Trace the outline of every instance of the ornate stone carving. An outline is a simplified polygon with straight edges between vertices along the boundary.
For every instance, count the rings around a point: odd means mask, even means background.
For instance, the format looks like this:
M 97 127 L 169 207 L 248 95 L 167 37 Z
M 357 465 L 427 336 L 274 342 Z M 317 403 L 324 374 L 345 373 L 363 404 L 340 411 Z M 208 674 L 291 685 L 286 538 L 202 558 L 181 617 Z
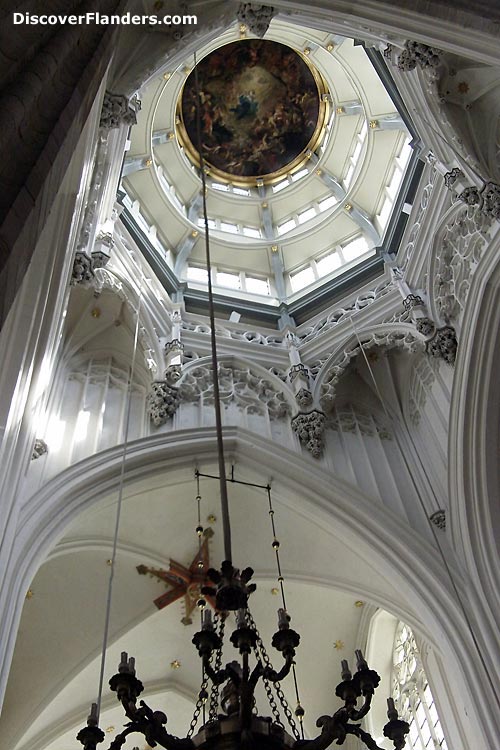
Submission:
M 173 351 L 177 351 L 184 352 L 184 344 L 178 339 L 173 339 L 165 344 L 164 353 L 167 354 Z
M 420 296 L 410 293 L 403 301 L 403 305 L 405 309 L 409 311 L 415 307 L 420 306 L 424 306 L 424 301 Z
M 385 425 L 379 423 L 378 419 L 374 416 L 360 411 L 358 407 L 348 406 L 340 410 L 335 410 L 335 414 L 327 418 L 326 426 L 336 431 L 345 433 L 360 434 L 364 436 L 373 436 L 377 435 L 381 439 L 392 440 L 392 434 Z
M 111 251 L 114 245 L 114 241 L 112 233 L 108 232 L 102 232 L 102 231 L 97 234 L 95 245 L 92 251 L 92 265 L 94 270 L 98 268 L 104 268 L 107 264 L 109 262 Z
M 442 316 L 446 321 L 453 320 L 459 316 L 464 307 L 470 287 L 472 276 L 487 245 L 486 231 L 489 227 L 490 219 L 473 207 L 466 207 L 459 210 L 445 225 L 441 240 L 437 240 L 435 246 L 435 256 L 431 266 L 432 291 L 436 306 Z
M 432 514 L 428 519 L 439 529 L 445 532 L 446 528 L 446 510 L 440 509 Z
M 166 423 L 168 419 L 174 416 L 179 404 L 179 394 L 177 389 L 171 385 L 165 380 L 161 381 L 153 381 L 151 388 L 151 392 L 148 398 L 148 404 L 147 409 L 153 423 L 157 427 Z
M 70 283 L 73 285 L 81 284 L 86 285 L 90 284 L 94 276 L 92 260 L 84 251 L 76 251 L 75 256 Z
M 263 38 L 269 27 L 271 21 L 274 16 L 274 8 L 266 5 L 251 3 L 241 3 L 237 12 L 237 19 L 240 23 L 245 24 L 250 34 Z
M 426 349 L 429 355 L 442 359 L 452 366 L 455 362 L 458 342 L 456 337 L 455 330 L 450 326 L 446 326 L 437 330 L 434 336 L 426 345 Z
M 289 380 L 292 384 L 297 377 L 302 376 L 308 380 L 309 373 L 307 368 L 304 364 L 300 363 L 290 367 L 289 372 Z
M 268 346 L 282 348 L 285 335 L 278 333 L 266 336 L 254 330 L 244 331 L 232 328 L 228 325 L 223 327 L 218 323 L 216 331 L 217 335 L 223 337 L 235 340 Z M 210 334 L 210 327 L 205 320 L 200 319 L 199 321 L 188 321 L 182 320 L 182 330 L 208 335 Z
M 219 387 L 222 404 L 236 403 L 239 408 L 250 414 L 262 414 L 268 413 L 270 419 L 278 419 L 282 418 L 291 412 L 291 407 L 283 391 L 271 380 L 254 373 L 250 368 L 239 367 L 230 363 L 220 363 L 219 368 Z M 213 393 L 212 370 L 211 366 L 199 366 L 186 372 L 179 385 L 179 394 L 182 401 L 187 403 L 200 402 L 204 405 L 214 404 Z
M 384 49 L 382 53 L 384 58 L 388 59 L 386 60 L 391 60 L 392 58 L 392 52 L 394 48 L 392 44 L 388 43 L 386 47 Z
M 412 371 L 409 382 L 408 393 L 408 415 L 412 424 L 416 426 L 419 424 L 422 412 L 426 404 L 428 395 L 431 390 L 436 378 L 433 365 L 440 363 L 436 360 L 432 360 L 426 356 L 422 356 L 416 363 Z
M 481 194 L 482 200 L 483 202 L 481 208 L 482 212 L 487 216 L 500 221 L 500 186 L 497 184 L 489 181 L 485 186 Z
M 41 439 L 37 438 L 34 443 L 31 459 L 35 460 L 39 458 L 43 455 L 48 453 L 48 447 L 46 443 Z
M 336 386 L 345 373 L 352 360 L 361 353 L 361 347 L 357 344 L 349 349 L 345 349 L 336 362 L 331 364 L 322 382 L 320 403 L 325 412 L 329 413 L 334 406 Z M 392 331 L 385 333 L 372 333 L 362 344 L 362 348 L 366 351 L 374 347 L 389 349 L 397 347 L 401 347 L 413 353 L 423 349 L 423 343 L 413 334 L 409 331 Z
M 169 386 L 174 386 L 180 380 L 182 373 L 182 366 L 179 364 L 175 364 L 168 367 L 165 372 L 165 380 Z
M 362 293 L 350 304 L 332 311 L 317 321 L 314 326 L 301 328 L 300 333 L 301 344 L 311 340 L 331 329 L 343 322 L 350 319 L 353 313 L 363 309 L 390 292 L 393 287 L 392 281 L 384 281 L 374 289 Z
M 450 190 L 452 189 L 454 185 L 460 178 L 464 177 L 463 172 L 458 168 L 454 168 L 450 171 L 444 175 L 444 182 L 446 187 Z
M 301 388 L 295 395 L 295 399 L 300 408 L 304 408 L 310 406 L 313 401 L 313 397 L 311 391 L 305 388 Z
M 129 100 L 124 95 L 116 94 L 106 91 L 103 102 L 100 121 L 100 127 L 106 130 L 118 128 L 121 124 L 134 125 L 137 121 L 137 113 L 140 109 L 140 101 L 136 98 Z
M 460 200 L 469 206 L 481 206 L 482 200 L 479 191 L 476 187 L 466 187 L 459 196 L 459 200 Z
M 401 71 L 405 72 L 413 70 L 418 66 L 423 69 L 428 68 L 435 68 L 439 65 L 440 61 L 441 50 L 418 42 L 407 40 L 403 51 L 398 55 L 397 66 Z
M 430 318 L 426 317 L 422 317 L 417 319 L 415 323 L 417 331 L 425 337 L 430 337 L 435 333 L 436 327 L 434 322 Z
M 292 429 L 296 432 L 302 444 L 312 455 L 315 458 L 319 458 L 322 453 L 324 445 L 323 437 L 325 426 L 325 415 L 319 411 L 315 410 L 311 412 L 298 414 L 294 417 L 291 422 Z

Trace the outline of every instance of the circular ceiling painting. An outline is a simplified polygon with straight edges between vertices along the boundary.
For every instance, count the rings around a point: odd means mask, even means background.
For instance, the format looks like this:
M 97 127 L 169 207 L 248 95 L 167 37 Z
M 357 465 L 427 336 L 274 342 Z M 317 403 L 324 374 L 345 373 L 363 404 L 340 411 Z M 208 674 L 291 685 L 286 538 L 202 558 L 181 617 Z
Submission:
M 321 95 L 325 90 L 320 75 L 303 57 L 289 47 L 276 42 L 259 40 L 243 40 L 218 48 L 203 59 L 188 77 L 181 94 L 179 106 L 180 124 L 179 131 L 180 139 L 191 159 L 199 166 L 197 126 L 198 109 L 200 118 L 201 146 L 204 160 L 214 174 L 231 181 L 254 181 L 256 177 L 273 178 L 293 168 L 305 158 L 307 150 L 314 148 L 323 130 L 327 105 Z M 196 72 L 200 94 L 198 107 L 196 93 Z

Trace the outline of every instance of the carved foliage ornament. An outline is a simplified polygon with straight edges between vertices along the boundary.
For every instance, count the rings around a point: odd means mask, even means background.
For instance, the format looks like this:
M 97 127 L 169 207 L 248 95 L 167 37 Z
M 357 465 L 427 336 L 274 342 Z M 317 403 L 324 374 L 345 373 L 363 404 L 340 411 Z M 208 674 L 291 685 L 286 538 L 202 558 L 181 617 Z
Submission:
M 457 347 L 457 340 L 455 330 L 450 326 L 446 326 L 437 330 L 434 336 L 426 345 L 426 349 L 428 354 L 436 358 L 441 358 L 450 365 L 454 365 L 456 357 Z
M 165 380 L 163 381 L 153 381 L 151 388 L 151 392 L 148 398 L 148 412 L 154 425 L 158 427 L 166 423 L 169 418 L 173 417 L 178 407 L 179 401 L 179 394 L 177 389 Z
M 274 15 L 274 8 L 266 5 L 251 3 L 241 3 L 237 13 L 237 18 L 240 23 L 245 24 L 248 30 L 252 35 L 263 38 L 269 27 L 271 21 Z
M 92 259 L 85 253 L 81 251 L 76 251 L 75 256 L 70 283 L 73 285 L 81 284 L 83 285 L 90 284 L 94 276 L 94 271 Z
M 406 41 L 403 51 L 398 55 L 397 66 L 401 71 L 405 72 L 413 70 L 418 66 L 423 69 L 428 68 L 435 68 L 439 65 L 440 61 L 441 50 L 415 41 Z
M 137 120 L 137 113 L 140 109 L 140 101 L 136 98 L 132 100 L 128 100 L 124 95 L 116 94 L 106 90 L 103 102 L 100 121 L 100 127 L 106 130 L 114 129 L 119 127 L 123 124 L 130 125 L 136 124 Z
M 303 446 L 311 453 L 314 458 L 319 458 L 322 453 L 324 445 L 323 437 L 325 428 L 325 415 L 317 409 L 309 413 L 302 413 L 295 416 L 291 421 L 292 428 L 297 434 Z
M 435 331 L 436 327 L 434 323 L 430 318 L 426 317 L 422 317 L 417 319 L 415 324 L 417 331 L 427 338 L 433 335 Z
M 432 514 L 428 519 L 439 529 L 445 532 L 446 528 L 446 511 L 441 509 Z

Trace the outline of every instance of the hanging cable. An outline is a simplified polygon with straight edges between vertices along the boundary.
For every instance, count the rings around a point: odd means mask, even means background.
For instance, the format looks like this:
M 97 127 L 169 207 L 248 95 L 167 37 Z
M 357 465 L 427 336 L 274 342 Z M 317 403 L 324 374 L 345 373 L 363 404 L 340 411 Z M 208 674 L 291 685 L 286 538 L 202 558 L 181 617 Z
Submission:
M 199 157 L 202 186 L 203 215 L 204 223 L 206 260 L 208 280 L 208 295 L 211 338 L 211 351 L 213 378 L 214 402 L 217 443 L 222 518 L 225 560 L 232 561 L 230 520 L 224 454 L 220 397 L 217 349 L 216 344 L 216 334 L 212 282 L 212 276 L 207 205 L 206 197 L 207 193 L 206 183 L 205 164 L 202 150 L 201 129 L 200 94 L 197 65 L 196 53 L 194 53 L 194 66 L 196 105 L 196 116 L 197 148 Z
M 141 273 L 141 279 L 138 299 L 132 361 L 129 374 L 127 392 L 127 404 L 124 439 L 119 480 L 118 497 L 114 531 L 112 553 L 110 560 L 110 570 L 107 593 L 104 630 L 101 655 L 97 702 L 97 720 L 99 720 L 101 706 L 104 676 L 107 649 L 108 643 L 112 598 L 115 566 L 123 496 L 125 468 L 128 445 L 131 409 L 132 384 L 134 380 L 139 330 L 140 312 L 142 300 L 142 289 L 143 279 Z

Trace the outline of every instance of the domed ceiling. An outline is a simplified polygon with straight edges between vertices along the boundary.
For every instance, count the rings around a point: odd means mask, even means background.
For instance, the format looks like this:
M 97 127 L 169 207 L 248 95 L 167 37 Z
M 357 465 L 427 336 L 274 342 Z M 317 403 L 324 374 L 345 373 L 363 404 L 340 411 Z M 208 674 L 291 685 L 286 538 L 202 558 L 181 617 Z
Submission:
M 164 70 L 142 93 L 142 109 L 131 133 L 131 146 L 125 161 L 122 183 L 125 207 L 159 254 L 187 289 L 206 290 L 205 248 L 197 126 L 199 113 L 201 145 L 207 179 L 207 200 L 214 284 L 218 293 L 272 307 L 292 302 L 375 256 L 387 230 L 412 155 L 411 136 L 363 46 L 348 39 L 274 19 L 264 40 L 248 39 L 245 27 L 236 24 L 173 70 Z M 196 78 L 200 92 L 199 107 L 196 103 Z

